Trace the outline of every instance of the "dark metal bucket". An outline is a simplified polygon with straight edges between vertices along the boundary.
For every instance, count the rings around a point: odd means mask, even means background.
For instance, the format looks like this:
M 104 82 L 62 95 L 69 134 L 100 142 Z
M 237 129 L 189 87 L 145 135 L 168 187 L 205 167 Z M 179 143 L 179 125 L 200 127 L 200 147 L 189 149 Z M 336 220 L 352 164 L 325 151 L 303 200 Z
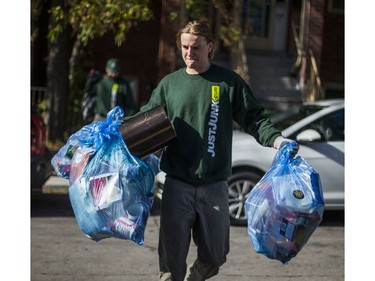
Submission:
M 148 111 L 139 114 L 129 119 L 122 124 L 120 128 L 120 132 L 130 152 L 137 157 L 141 158 L 155 152 L 164 147 L 171 141 L 176 138 L 176 134 L 162 106 L 158 106 Z

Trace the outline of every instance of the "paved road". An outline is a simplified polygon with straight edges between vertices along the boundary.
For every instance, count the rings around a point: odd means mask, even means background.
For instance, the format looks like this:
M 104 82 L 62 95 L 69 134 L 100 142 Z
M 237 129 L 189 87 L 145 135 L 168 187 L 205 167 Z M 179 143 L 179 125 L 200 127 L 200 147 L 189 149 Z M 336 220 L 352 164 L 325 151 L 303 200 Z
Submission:
M 157 280 L 158 272 L 158 262 L 157 247 L 159 220 L 157 201 L 148 222 L 145 235 L 145 245 L 141 247 L 132 242 L 112 238 L 103 240 L 97 243 L 87 239 L 79 229 L 72 211 L 67 195 L 43 194 L 33 192 L 31 200 L 31 281 L 121 281 L 130 280 L 134 281 Z M 245 227 L 231 227 L 231 251 L 228 257 L 228 261 L 222 268 L 220 274 L 209 280 L 218 281 L 238 281 L 243 280 L 266 281 L 339 281 L 344 280 L 344 225 L 342 213 L 327 213 L 324 221 L 317 229 L 303 249 L 288 265 L 283 265 L 277 261 L 268 259 L 262 255 L 255 253 L 250 244 Z M 195 246 L 192 245 L 188 259 L 190 263 L 194 260 Z

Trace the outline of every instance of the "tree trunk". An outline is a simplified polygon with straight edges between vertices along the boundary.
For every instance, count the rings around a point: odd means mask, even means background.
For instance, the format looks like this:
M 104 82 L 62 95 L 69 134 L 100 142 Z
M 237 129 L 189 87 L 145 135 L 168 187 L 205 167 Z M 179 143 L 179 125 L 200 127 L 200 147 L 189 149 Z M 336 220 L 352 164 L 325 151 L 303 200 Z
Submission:
M 240 42 L 234 41 L 233 41 L 230 47 L 230 53 L 231 57 L 230 60 L 231 68 L 236 71 L 238 72 L 239 71 L 240 63 Z M 240 0 L 234 0 L 232 14 L 233 18 L 232 22 L 233 28 L 237 28 L 236 29 L 240 28 L 240 19 L 241 21 L 240 15 L 241 17 L 240 9 L 242 4 Z
M 47 115 L 47 125 L 48 139 L 52 142 L 56 142 L 58 139 L 64 141 L 64 133 L 67 129 L 67 113 L 69 102 L 69 49 L 69 33 L 65 25 L 62 32 L 58 37 L 57 41 L 53 43 L 49 43 L 48 52 L 47 75 L 47 88 L 48 92 Z M 52 0 L 52 6 L 60 3 L 64 3 L 64 0 Z

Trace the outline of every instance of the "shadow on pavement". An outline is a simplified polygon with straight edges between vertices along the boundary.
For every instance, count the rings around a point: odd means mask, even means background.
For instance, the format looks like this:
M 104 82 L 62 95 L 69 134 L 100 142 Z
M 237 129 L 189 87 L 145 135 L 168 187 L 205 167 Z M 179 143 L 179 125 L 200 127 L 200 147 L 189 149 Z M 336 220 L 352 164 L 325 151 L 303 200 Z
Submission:
M 70 200 L 68 194 L 47 194 L 40 191 L 31 191 L 31 217 L 61 217 L 74 216 L 74 213 L 70 203 Z M 160 201 L 156 198 L 154 204 L 151 210 L 151 215 L 160 215 Z
M 325 211 L 323 215 L 323 220 L 320 225 L 321 226 L 345 226 L 345 212 L 343 211 Z
M 31 217 L 58 217 L 75 216 L 71 206 L 68 194 L 49 194 L 43 193 L 39 191 L 31 191 Z M 323 216 L 323 220 L 319 226 L 344 226 L 345 218 L 344 211 L 325 211 Z M 160 200 L 156 198 L 153 206 L 151 210 L 151 216 L 156 216 L 160 215 Z
M 68 194 L 45 194 L 39 191 L 31 191 L 31 217 L 47 217 L 74 216 L 74 214 L 70 202 Z

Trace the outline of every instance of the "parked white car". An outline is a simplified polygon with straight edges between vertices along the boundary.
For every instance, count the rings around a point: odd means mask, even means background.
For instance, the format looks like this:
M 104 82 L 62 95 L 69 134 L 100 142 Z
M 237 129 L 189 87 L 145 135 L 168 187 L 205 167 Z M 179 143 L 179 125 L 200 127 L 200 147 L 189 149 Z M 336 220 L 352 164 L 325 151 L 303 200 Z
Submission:
M 323 189 L 323 194 L 327 210 L 344 210 L 344 113 L 344 99 L 333 99 L 314 102 L 307 102 L 286 112 L 274 115 L 270 118 L 285 137 L 296 140 L 300 146 L 298 155 L 307 160 L 320 175 Z M 232 162 L 233 174 L 228 178 L 229 188 L 229 206 L 231 225 L 246 225 L 247 219 L 245 208 L 245 202 L 251 190 L 270 167 L 276 153 L 276 149 L 264 147 L 257 143 L 253 137 L 239 130 L 235 130 L 233 135 Z M 162 172 L 156 176 L 157 196 L 161 199 L 162 187 L 166 175 Z

